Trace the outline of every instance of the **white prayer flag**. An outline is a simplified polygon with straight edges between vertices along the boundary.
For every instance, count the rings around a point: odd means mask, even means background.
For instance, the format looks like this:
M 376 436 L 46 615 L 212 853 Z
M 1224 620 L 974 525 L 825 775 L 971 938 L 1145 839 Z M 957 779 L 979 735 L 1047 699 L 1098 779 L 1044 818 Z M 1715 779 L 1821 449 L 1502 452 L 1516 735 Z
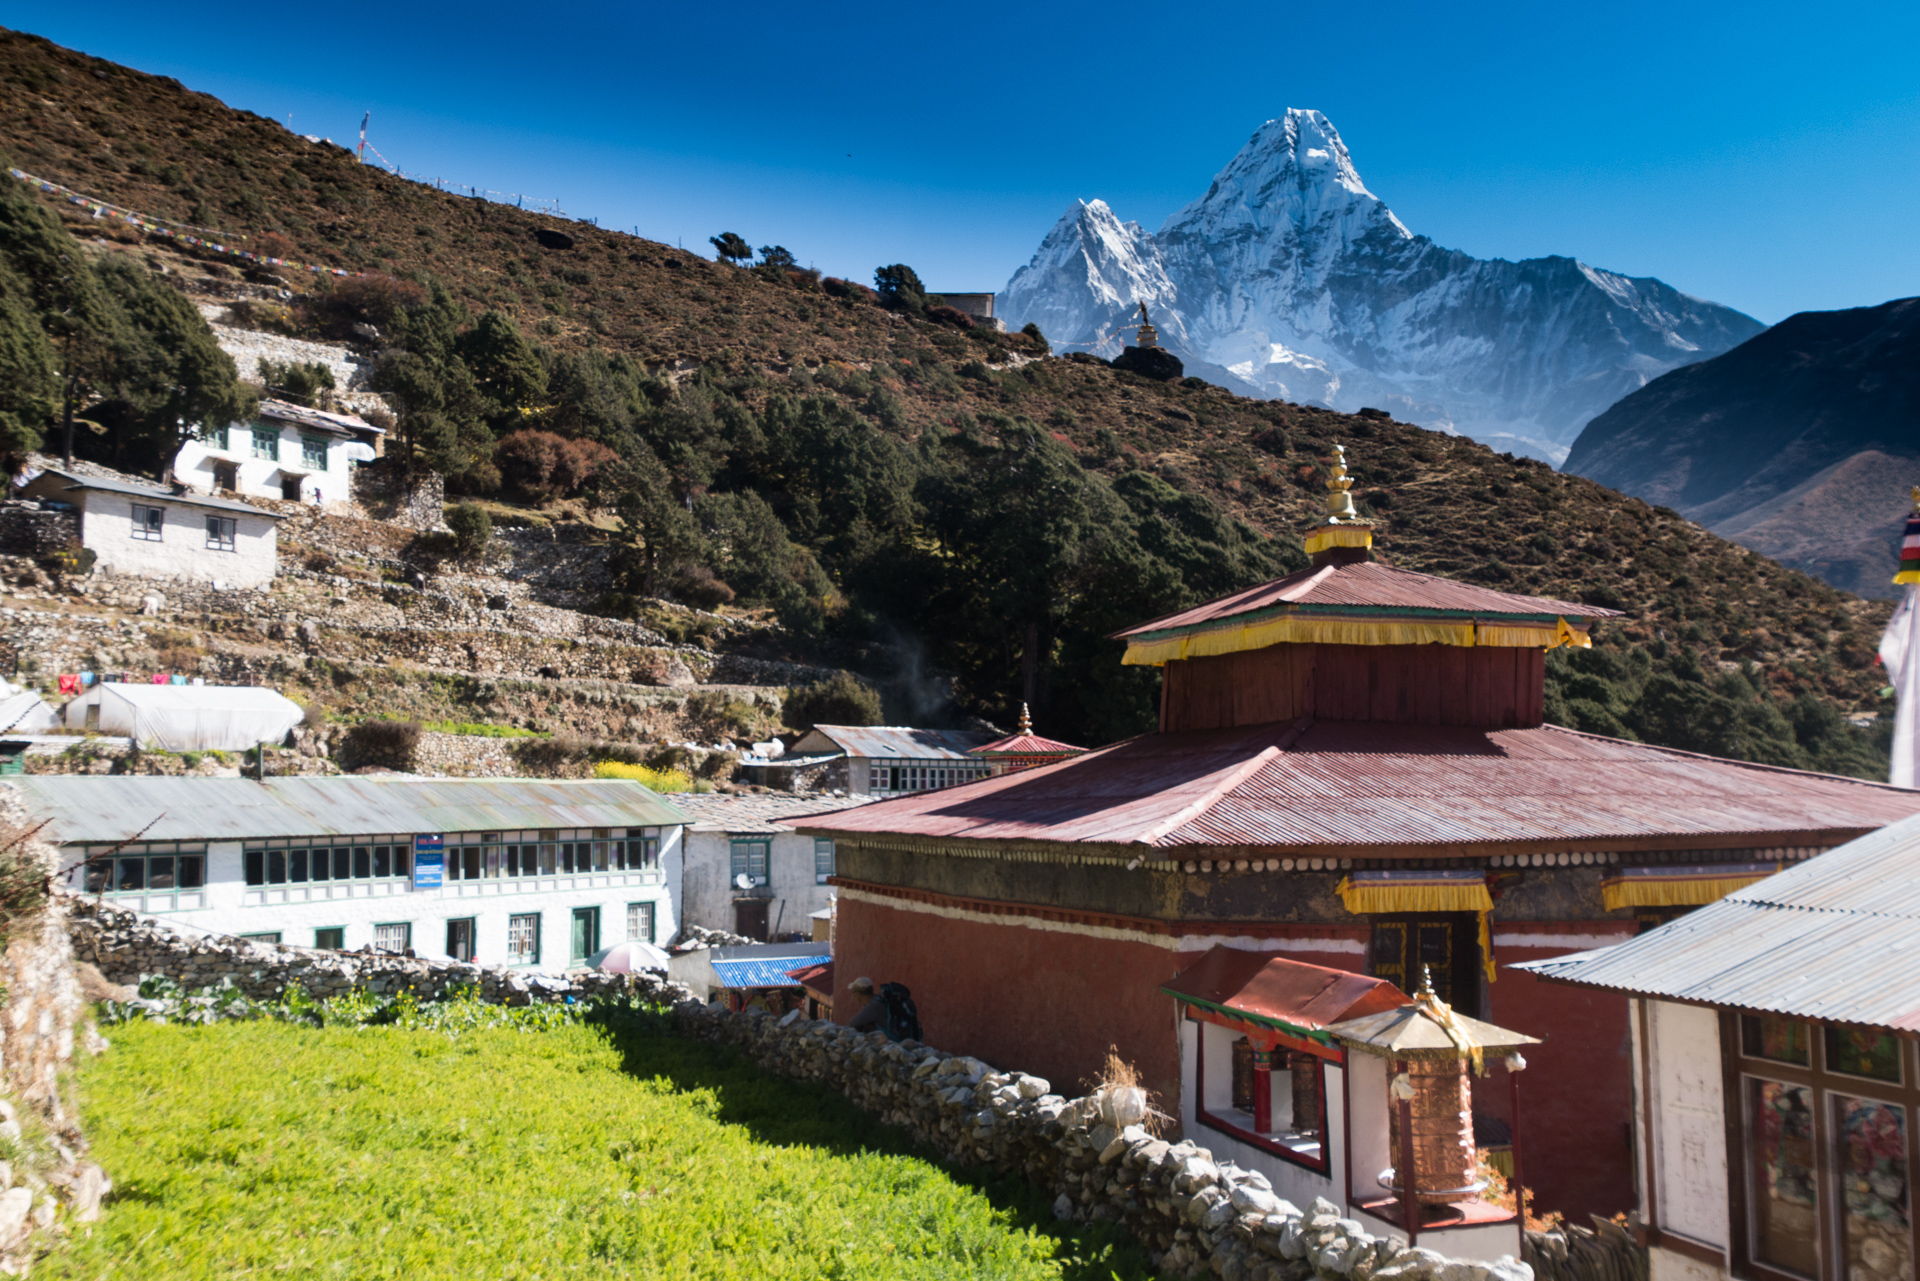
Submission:
M 1896 787 L 1920 788 L 1920 584 L 1909 584 L 1882 640 L 1879 651 L 1897 702 L 1891 752 L 1890 783 Z

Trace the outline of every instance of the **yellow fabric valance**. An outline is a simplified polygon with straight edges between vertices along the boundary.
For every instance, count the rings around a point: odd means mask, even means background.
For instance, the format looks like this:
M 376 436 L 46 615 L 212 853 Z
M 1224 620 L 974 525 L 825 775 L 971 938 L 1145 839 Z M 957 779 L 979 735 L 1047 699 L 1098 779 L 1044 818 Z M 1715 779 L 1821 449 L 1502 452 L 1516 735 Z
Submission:
M 1348 911 L 1355 914 L 1442 912 L 1474 912 L 1477 916 L 1484 971 L 1490 983 L 1497 979 L 1490 934 L 1489 915 L 1495 904 L 1483 877 L 1421 877 L 1416 874 L 1377 874 L 1379 879 L 1346 877 L 1335 887 Z
M 1372 545 L 1372 530 L 1370 526 L 1358 525 L 1320 525 L 1309 532 L 1303 540 L 1304 551 L 1310 556 L 1331 547 L 1353 547 L 1370 549 Z
M 1698 906 L 1715 902 L 1730 893 L 1756 883 L 1773 874 L 1777 867 L 1768 865 L 1739 865 L 1727 867 L 1688 867 L 1629 869 L 1621 875 L 1603 879 L 1601 886 L 1604 906 L 1609 912 L 1620 908 Z
M 1264 648 L 1279 643 L 1315 643 L 1361 645 L 1411 645 L 1438 644 L 1468 647 L 1476 645 L 1517 648 L 1591 647 L 1589 637 L 1562 618 L 1553 625 L 1477 625 L 1469 621 L 1432 622 L 1322 618 L 1286 615 L 1236 627 L 1226 627 L 1160 639 L 1143 639 L 1130 643 L 1122 664 L 1159 666 L 1169 661 L 1229 654 Z

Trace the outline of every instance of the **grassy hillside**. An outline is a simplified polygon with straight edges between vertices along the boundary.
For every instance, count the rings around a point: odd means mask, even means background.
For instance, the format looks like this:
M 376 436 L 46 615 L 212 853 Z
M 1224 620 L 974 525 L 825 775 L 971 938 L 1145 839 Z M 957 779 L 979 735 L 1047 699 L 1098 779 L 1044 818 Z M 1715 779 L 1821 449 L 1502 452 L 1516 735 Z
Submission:
M 480 458 L 504 429 L 527 424 L 604 444 L 622 459 L 626 544 L 636 586 L 700 588 L 696 569 L 786 611 L 827 650 L 894 680 L 897 715 L 972 711 L 1004 719 L 1024 695 L 1048 733 L 1100 742 L 1151 723 L 1152 675 L 1119 669 L 1108 630 L 1300 565 L 1297 535 L 1319 512 L 1332 443 L 1345 443 L 1386 560 L 1487 585 L 1613 605 L 1629 613 L 1593 653 L 1554 657 L 1550 711 L 1568 723 L 1730 754 L 1874 774 L 1885 757 L 1841 715 L 1882 708 L 1871 651 L 1889 612 L 1718 539 L 1666 510 L 1475 444 L 1386 420 L 1241 398 L 1198 381 L 1152 383 L 1084 356 L 1042 360 L 1032 339 L 946 325 L 880 306 L 869 291 L 788 271 L 723 265 L 643 239 L 434 190 L 390 175 L 178 85 L 7 32 L 0 36 L 0 131 L 21 168 L 144 212 L 193 222 L 278 254 L 442 287 L 431 305 L 425 288 L 241 272 L 222 260 L 174 273 L 192 286 L 261 295 L 250 322 L 346 339 L 375 311 L 389 323 L 368 347 L 417 349 L 434 326 L 464 328 L 455 349 L 494 399 L 475 410 L 462 447 Z M 180 267 L 173 245 L 55 205 L 93 249 Z M 660 525 L 674 505 L 638 501 L 657 469 L 670 498 L 698 508 L 693 531 Z M 514 401 L 487 371 L 537 362 L 541 394 Z M 680 578 L 654 580 L 648 557 L 682 539 Z M 539 234 L 558 230 L 572 247 L 548 248 Z M 282 284 L 303 294 L 282 307 L 272 293 Z

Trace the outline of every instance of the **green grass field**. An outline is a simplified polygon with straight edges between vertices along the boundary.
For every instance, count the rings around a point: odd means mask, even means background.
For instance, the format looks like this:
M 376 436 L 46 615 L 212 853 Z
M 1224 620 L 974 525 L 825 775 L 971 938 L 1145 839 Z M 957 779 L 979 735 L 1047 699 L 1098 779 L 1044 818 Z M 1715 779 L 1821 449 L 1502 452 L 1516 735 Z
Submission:
M 36 1269 L 36 1276 L 70 1278 L 681 1278 L 1134 1278 L 1148 1275 L 1143 1255 L 1115 1230 L 1054 1225 L 1041 1194 L 1018 1182 L 957 1177 L 831 1092 L 767 1076 L 732 1052 L 667 1036 L 572 1025 L 541 1034 L 502 1029 L 461 1033 L 246 1022 L 193 1027 L 134 1024 L 109 1029 L 114 1048 L 81 1070 L 82 1109 L 95 1152 L 116 1183 L 104 1220 Z

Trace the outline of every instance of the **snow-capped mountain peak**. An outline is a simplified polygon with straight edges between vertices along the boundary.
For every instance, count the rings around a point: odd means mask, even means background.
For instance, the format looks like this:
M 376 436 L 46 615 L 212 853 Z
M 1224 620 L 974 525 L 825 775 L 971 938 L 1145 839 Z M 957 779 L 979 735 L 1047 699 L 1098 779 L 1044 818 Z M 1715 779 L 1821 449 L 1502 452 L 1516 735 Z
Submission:
M 1375 404 L 1406 420 L 1451 430 L 1558 462 L 1587 420 L 1661 372 L 1728 349 L 1764 328 L 1750 317 L 1649 280 L 1593 268 L 1566 256 L 1523 261 L 1479 260 L 1415 236 L 1365 184 L 1343 139 L 1320 111 L 1292 109 L 1259 127 L 1198 199 L 1177 211 L 1152 236 L 1099 201 L 1076 201 L 1002 293 L 997 311 L 1012 327 L 1034 320 L 1057 347 L 1113 354 L 1131 338 L 1137 303 L 1146 302 L 1163 341 L 1198 374 L 1259 394 L 1352 409 Z

